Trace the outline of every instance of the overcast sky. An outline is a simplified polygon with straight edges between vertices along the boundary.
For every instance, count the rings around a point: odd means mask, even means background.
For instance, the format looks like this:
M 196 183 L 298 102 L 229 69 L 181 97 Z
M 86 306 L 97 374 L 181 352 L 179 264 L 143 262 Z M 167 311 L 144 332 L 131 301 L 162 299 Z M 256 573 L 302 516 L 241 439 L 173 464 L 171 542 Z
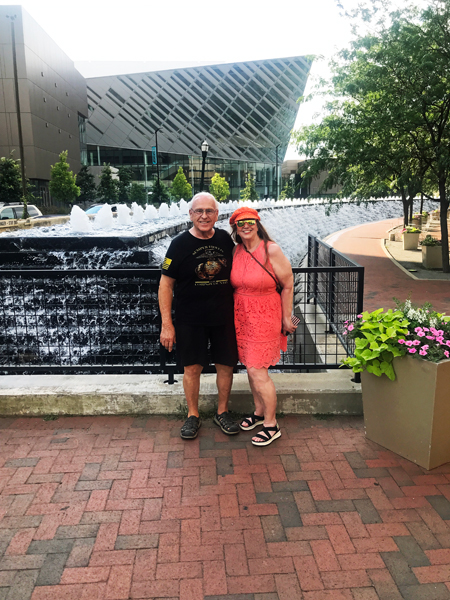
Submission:
M 214 3 L 209 0 L 136 0 L 129 3 L 99 0 L 78 0 L 72 3 L 65 3 L 60 0 L 23 0 L 22 5 L 74 62 L 79 71 L 87 77 L 132 72 L 134 63 L 135 71 L 180 67 L 219 62 L 233 62 L 310 54 L 330 56 L 338 49 L 347 45 L 350 38 L 350 27 L 346 19 L 340 16 L 336 0 L 290 0 L 266 3 L 253 0 L 230 0 Z M 311 115 L 318 109 L 305 105 L 299 111 L 296 127 L 311 121 Z M 312 76 L 323 69 L 323 60 L 313 64 Z M 355 5 L 357 0 L 340 0 L 346 8 Z M 286 158 L 296 158 L 296 152 L 290 148 Z M 141 61 L 148 64 L 142 69 Z M 0 4 L 12 4 L 0 0 Z

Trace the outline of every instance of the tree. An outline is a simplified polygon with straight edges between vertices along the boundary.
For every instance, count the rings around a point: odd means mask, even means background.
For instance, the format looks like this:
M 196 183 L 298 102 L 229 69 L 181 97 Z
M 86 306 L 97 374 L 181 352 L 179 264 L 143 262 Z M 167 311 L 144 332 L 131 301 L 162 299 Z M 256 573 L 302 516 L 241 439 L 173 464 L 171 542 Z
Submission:
M 80 189 L 76 184 L 76 177 L 70 169 L 67 159 L 68 151 L 63 151 L 59 156 L 59 161 L 55 165 L 51 166 L 51 178 L 49 186 L 51 195 L 55 200 L 69 204 L 73 203 L 80 194 Z
M 110 165 L 104 163 L 100 178 L 100 182 L 97 190 L 99 199 L 103 202 L 107 204 L 113 204 L 117 202 L 118 198 L 118 186 L 117 181 L 112 178 L 112 173 Z
M 255 182 L 251 174 L 247 176 L 245 188 L 240 192 L 241 200 L 258 200 L 259 196 L 256 190 L 255 186 Z
M 350 49 L 341 52 L 332 66 L 331 92 L 334 100 L 328 104 L 329 115 L 319 124 L 298 132 L 299 150 L 305 149 L 311 159 L 308 172 L 312 173 L 321 166 L 328 165 L 330 174 L 325 183 L 338 182 L 343 185 L 343 194 L 349 192 L 359 198 L 396 192 L 402 196 L 406 223 L 412 198 L 420 191 L 427 197 L 438 192 L 440 205 L 443 264 L 444 273 L 449 271 L 447 211 L 449 206 L 448 196 L 450 181 L 450 0 L 433 0 L 427 9 L 420 12 L 412 10 L 388 13 L 387 26 L 380 22 L 371 27 L 373 33 L 361 36 L 354 41 Z
M 229 197 L 230 193 L 229 185 L 225 178 L 220 176 L 218 173 L 215 173 L 211 180 L 211 185 L 210 183 L 209 189 L 210 193 L 215 197 L 218 202 L 224 201 Z
M 153 186 L 152 193 L 152 203 L 159 206 L 163 202 L 169 202 L 170 198 L 168 190 L 166 186 L 162 183 L 160 179 L 156 179 Z
M 21 172 L 19 162 L 13 158 L 13 153 L 11 153 L 9 158 L 3 157 L 0 160 L 0 202 L 18 202 L 22 200 L 22 185 Z
M 93 174 L 89 172 L 89 166 L 83 165 L 80 170 L 77 176 L 77 184 L 80 189 L 79 202 L 92 202 L 96 200 L 97 196 L 97 191 L 95 183 L 95 179 Z
M 183 199 L 187 201 L 192 197 L 192 185 L 188 182 L 186 177 L 181 166 L 180 166 L 176 175 L 173 181 L 171 192 L 171 196 L 177 201 Z
M 130 186 L 133 179 L 133 172 L 129 167 L 121 166 L 118 169 L 119 182 L 118 183 L 118 200 L 121 202 L 126 203 L 131 200 L 130 195 Z
M 139 205 L 144 207 L 147 202 L 147 192 L 144 186 L 134 181 L 131 185 L 129 195 L 129 202 L 135 202 Z
M 294 181 L 293 179 L 289 179 L 286 183 L 281 192 L 279 196 L 279 199 L 284 199 L 288 198 L 291 199 L 295 197 L 295 193 L 296 191 Z

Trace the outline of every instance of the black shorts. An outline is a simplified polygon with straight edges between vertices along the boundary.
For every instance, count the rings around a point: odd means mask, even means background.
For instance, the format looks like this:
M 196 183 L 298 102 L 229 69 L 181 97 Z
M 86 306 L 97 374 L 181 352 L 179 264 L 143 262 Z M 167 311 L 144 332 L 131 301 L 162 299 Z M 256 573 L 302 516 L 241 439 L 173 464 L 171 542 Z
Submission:
M 214 364 L 220 364 L 233 367 L 237 365 L 238 357 L 235 330 L 233 320 L 230 324 L 217 326 L 209 326 L 180 324 L 176 325 L 176 351 L 178 364 L 183 367 L 199 364 L 206 368 L 210 361 Z

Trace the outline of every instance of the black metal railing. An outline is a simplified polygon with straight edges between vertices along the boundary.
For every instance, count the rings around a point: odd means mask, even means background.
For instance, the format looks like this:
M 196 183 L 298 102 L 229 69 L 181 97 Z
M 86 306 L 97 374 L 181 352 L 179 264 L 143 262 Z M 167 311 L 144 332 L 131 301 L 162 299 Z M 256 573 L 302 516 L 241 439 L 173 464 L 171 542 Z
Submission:
M 0 374 L 42 373 L 168 373 L 170 383 L 177 370 L 175 352 L 168 354 L 159 344 L 160 322 L 157 293 L 161 271 L 156 268 L 123 270 L 0 270 Z M 301 319 L 297 331 L 288 338 L 288 349 L 274 369 L 285 371 L 296 371 L 338 368 L 343 358 L 353 353 L 353 345 L 344 335 L 344 322 L 354 320 L 362 310 L 364 269 L 322 242 L 310 236 L 307 267 L 294 267 L 295 314 Z

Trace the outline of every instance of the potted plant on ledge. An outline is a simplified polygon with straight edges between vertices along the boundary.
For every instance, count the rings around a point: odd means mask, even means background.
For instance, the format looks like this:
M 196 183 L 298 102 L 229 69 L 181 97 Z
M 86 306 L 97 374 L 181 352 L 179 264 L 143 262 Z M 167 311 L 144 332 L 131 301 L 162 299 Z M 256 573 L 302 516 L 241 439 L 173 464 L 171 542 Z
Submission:
M 407 226 L 402 230 L 403 242 L 403 250 L 417 250 L 419 241 L 419 238 L 421 231 L 419 228 L 412 226 Z
M 422 249 L 422 265 L 427 269 L 442 269 L 442 244 L 441 240 L 435 238 L 429 234 L 419 243 Z
M 371 440 L 427 469 L 431 469 L 450 461 L 450 318 L 432 310 L 431 306 L 414 307 L 409 299 L 404 304 L 397 303 L 397 310 L 379 309 L 371 313 L 363 312 L 355 323 L 346 324 L 344 333 L 355 339 L 355 354 L 342 362 L 356 372 L 362 372 L 362 395 L 366 436 Z

